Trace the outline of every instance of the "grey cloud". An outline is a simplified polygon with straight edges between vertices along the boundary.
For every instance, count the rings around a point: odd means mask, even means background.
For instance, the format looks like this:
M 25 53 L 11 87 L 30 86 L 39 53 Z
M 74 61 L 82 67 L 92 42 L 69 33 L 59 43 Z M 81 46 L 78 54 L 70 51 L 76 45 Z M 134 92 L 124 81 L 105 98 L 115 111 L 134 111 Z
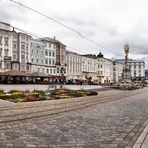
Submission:
M 131 52 L 135 54 L 145 54 L 143 55 L 148 54 L 148 43 L 144 43 L 140 45 L 137 45 L 133 44 L 135 45 L 131 44 Z
M 77 4 L 78 9 L 72 9 L 71 2 L 63 0 L 60 4 L 62 5 L 61 7 L 54 2 L 48 1 L 41 6 L 43 2 L 40 0 L 24 0 L 26 4 L 38 10 L 42 10 L 51 17 L 67 25 L 83 34 L 87 36 L 91 39 L 99 43 L 108 48 L 113 52 L 119 54 L 123 57 L 123 46 L 125 42 L 132 43 L 136 45 L 136 49 L 131 46 L 130 51 L 131 54 L 137 53 L 135 54 L 148 54 L 148 50 L 147 49 L 148 45 L 147 41 L 148 35 L 148 28 L 147 30 L 148 22 L 148 18 L 144 17 L 148 15 L 148 12 L 145 4 L 148 0 L 120 0 L 110 0 L 112 1 L 102 0 L 101 4 L 99 1 L 100 0 L 86 1 L 81 0 L 81 5 Z M 74 33 L 59 25 L 49 20 L 22 8 L 12 4 L 2 1 L 0 3 L 0 20 L 8 21 L 10 22 L 15 22 L 21 25 L 19 27 L 42 35 L 45 34 L 50 36 L 58 35 L 64 43 L 74 47 L 81 50 L 84 49 L 91 49 L 86 51 L 98 54 L 101 49 L 104 54 L 109 54 L 112 53 L 99 47 L 93 44 L 78 36 Z M 94 2 L 94 9 L 88 7 Z M 28 24 L 27 27 L 22 24 L 24 23 Z M 85 5 L 81 6 L 84 1 Z M 28 25 L 32 30 L 28 29 Z M 79 9 L 81 11 L 75 11 Z
M 87 17 L 83 18 L 83 16 L 79 17 L 81 16 L 77 17 L 77 13 L 76 15 L 67 16 L 63 17 L 65 16 L 56 16 L 56 19 L 64 23 L 73 24 L 74 25 L 86 27 L 93 26 L 97 26 L 97 23 L 93 21 L 92 20 L 91 18 Z
M 25 21 L 26 17 L 24 14 L 26 14 L 26 10 L 20 7 L 17 7 L 19 6 L 12 4 L 14 3 L 10 3 L 6 2 L 8 3 L 3 3 L 3 1 L 1 1 L 0 4 L 0 20 L 3 21 L 10 22 L 15 20 L 16 21 Z

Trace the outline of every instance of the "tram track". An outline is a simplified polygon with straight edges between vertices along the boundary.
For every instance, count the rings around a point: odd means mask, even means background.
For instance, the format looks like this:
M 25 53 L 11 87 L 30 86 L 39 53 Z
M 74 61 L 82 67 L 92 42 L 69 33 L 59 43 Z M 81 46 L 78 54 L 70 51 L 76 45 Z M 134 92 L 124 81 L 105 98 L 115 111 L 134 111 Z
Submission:
M 123 93 L 110 96 L 106 96 L 101 98 L 99 98 L 99 96 L 88 97 L 79 99 L 76 101 L 75 99 L 73 102 L 72 98 L 70 102 L 64 102 L 52 104 L 44 105 L 46 104 L 30 107 L 32 106 L 24 107 L 26 106 L 15 108 L 3 108 L 3 112 L 1 107 L 0 122 L 1 123 L 8 123 L 16 121 L 20 121 L 30 119 L 32 119 L 54 115 L 66 112 L 75 110 L 80 109 L 98 104 L 104 103 L 117 100 L 120 99 L 132 96 L 137 94 L 144 93 L 144 91 L 138 92 L 140 91 L 136 91 L 132 92 L 128 92 L 130 93 L 124 92 Z

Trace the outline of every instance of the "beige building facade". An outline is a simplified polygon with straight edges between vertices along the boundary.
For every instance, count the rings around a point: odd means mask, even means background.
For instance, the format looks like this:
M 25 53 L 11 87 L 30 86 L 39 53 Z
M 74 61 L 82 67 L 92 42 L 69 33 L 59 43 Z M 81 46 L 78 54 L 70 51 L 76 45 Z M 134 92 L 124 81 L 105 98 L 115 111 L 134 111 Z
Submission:
M 97 64 L 98 66 L 97 71 L 98 83 L 101 84 L 109 84 L 113 83 L 113 61 L 109 59 L 105 58 L 104 57 L 101 52 L 100 52 L 97 57 Z
M 66 45 L 65 45 L 59 41 L 54 38 L 54 42 L 56 50 L 56 62 L 57 76 L 61 77 L 62 82 L 64 78 L 64 82 L 66 77 L 67 72 L 67 68 L 66 57 Z

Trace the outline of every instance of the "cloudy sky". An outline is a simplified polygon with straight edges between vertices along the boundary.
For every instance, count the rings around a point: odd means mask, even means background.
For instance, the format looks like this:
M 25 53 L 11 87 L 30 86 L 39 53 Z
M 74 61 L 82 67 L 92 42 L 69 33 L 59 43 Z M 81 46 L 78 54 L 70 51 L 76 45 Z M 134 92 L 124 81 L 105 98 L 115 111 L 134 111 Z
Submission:
M 147 64 L 148 54 L 148 0 L 19 0 L 19 2 L 43 13 L 54 19 L 59 21 L 79 32 L 92 40 L 105 47 L 106 49 L 100 47 L 96 45 L 81 37 L 75 33 L 60 25 L 36 13 L 26 9 L 18 5 L 13 3 L 8 0 L 0 0 L 0 21 L 11 23 L 11 25 L 25 30 L 31 32 L 44 36 L 55 37 L 66 45 L 76 49 L 69 49 L 82 54 L 88 53 L 97 54 L 101 51 L 106 57 L 110 58 L 114 57 L 119 59 L 119 54 L 123 59 L 123 46 L 127 41 L 130 45 L 130 57 L 140 59 L 145 58 Z

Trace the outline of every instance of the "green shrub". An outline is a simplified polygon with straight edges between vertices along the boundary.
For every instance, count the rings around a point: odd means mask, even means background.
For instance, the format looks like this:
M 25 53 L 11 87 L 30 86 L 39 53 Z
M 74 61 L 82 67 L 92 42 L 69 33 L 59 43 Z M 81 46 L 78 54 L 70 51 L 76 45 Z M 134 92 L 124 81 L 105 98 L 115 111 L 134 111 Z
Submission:
M 16 95 L 12 95 L 8 96 L 8 99 L 17 99 L 21 97 L 21 95 L 19 94 L 14 94 Z
M 47 92 L 40 90 L 35 90 L 31 92 L 33 93 L 31 94 L 36 94 L 43 95 Z
M 12 94 L 18 92 L 18 90 L 13 89 L 15 90 L 10 90 L 8 93 Z
M 85 92 L 87 96 L 96 95 L 99 93 L 92 91 L 87 91 Z

